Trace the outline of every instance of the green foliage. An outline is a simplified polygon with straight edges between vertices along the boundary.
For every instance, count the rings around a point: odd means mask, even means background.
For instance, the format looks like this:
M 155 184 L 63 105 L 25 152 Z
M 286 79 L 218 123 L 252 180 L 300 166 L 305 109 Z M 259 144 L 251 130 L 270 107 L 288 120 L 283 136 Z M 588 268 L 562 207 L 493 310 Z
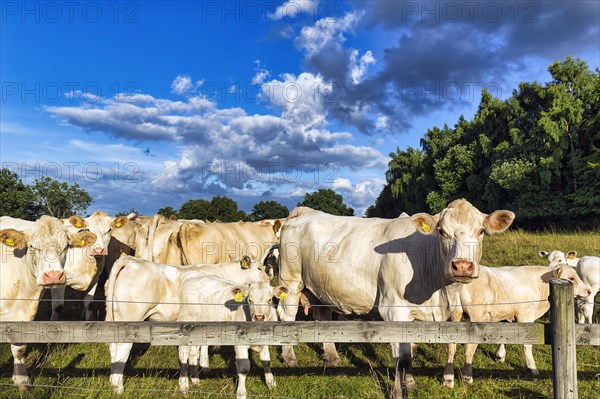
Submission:
M 266 219 L 273 219 L 286 218 L 289 213 L 289 209 L 285 206 L 275 201 L 260 201 L 259 203 L 255 204 L 252 211 L 249 216 L 250 221 L 258 221 Z
M 420 149 L 398 150 L 390 155 L 389 168 L 386 173 L 387 183 L 376 202 L 367 212 L 367 216 L 394 217 L 403 211 L 411 214 L 421 211 L 438 212 L 452 199 L 463 197 L 485 212 L 500 208 L 511 209 L 517 214 L 517 223 L 530 225 L 551 221 L 557 224 L 600 226 L 600 71 L 591 72 L 583 60 L 568 58 L 561 62 L 554 62 L 549 68 L 553 80 L 545 84 L 534 82 L 521 82 L 510 98 L 503 101 L 493 97 L 483 89 L 478 111 L 470 122 L 461 116 L 455 126 L 429 129 L 421 140 Z
M 190 200 L 184 203 L 177 213 L 177 216 L 182 219 L 197 219 L 213 221 L 217 220 L 217 219 L 223 222 L 233 222 L 247 219 L 246 213 L 242 210 L 238 210 L 237 203 L 231 199 L 225 196 L 214 196 L 211 201 L 204 200 L 202 199 Z
M 173 208 L 171 206 L 167 206 L 167 207 L 160 208 L 157 212 L 159 214 L 168 218 L 173 215 L 177 216 L 177 211 Z
M 319 189 L 318 191 L 311 193 L 307 193 L 302 201 L 297 204 L 297 206 L 305 206 L 313 209 L 322 211 L 333 215 L 346 216 L 354 216 L 354 210 L 346 206 L 343 201 L 343 197 L 341 195 L 330 189 Z
M 30 186 L 25 185 L 18 176 L 17 174 L 3 167 L 0 171 L 0 216 L 8 216 L 28 220 L 35 220 L 39 212 L 35 204 L 33 191 Z
M 142 214 L 134 208 L 130 208 L 130 210 L 128 211 L 121 211 L 115 214 L 115 217 L 123 216 L 127 216 L 132 213 L 134 213 L 139 216 Z
M 83 214 L 93 201 L 92 197 L 76 183 L 70 185 L 66 182 L 60 182 L 48 177 L 43 177 L 35 182 L 31 188 L 33 192 L 37 209 L 41 210 L 38 216 L 44 214 L 59 218 L 65 218 L 75 214 Z

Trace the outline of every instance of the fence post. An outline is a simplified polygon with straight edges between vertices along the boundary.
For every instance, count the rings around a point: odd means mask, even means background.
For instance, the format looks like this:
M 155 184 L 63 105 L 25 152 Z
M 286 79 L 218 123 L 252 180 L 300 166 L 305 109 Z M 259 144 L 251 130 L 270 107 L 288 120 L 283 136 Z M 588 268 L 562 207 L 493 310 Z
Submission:
M 574 290 L 571 282 L 564 279 L 551 279 L 550 284 L 550 319 L 552 334 L 552 350 L 553 390 L 555 399 L 578 399 L 575 329 L 574 310 Z

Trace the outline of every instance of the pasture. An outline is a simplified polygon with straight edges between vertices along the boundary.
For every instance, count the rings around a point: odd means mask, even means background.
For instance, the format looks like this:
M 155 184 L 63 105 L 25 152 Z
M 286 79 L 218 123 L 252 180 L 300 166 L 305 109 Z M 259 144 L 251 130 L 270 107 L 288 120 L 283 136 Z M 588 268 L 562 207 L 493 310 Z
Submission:
M 272 367 L 278 387 L 270 393 L 262 380 L 262 371 L 257 354 L 253 355 L 251 374 L 247 381 L 249 396 L 273 398 L 386 398 L 393 385 L 393 367 L 389 345 L 343 344 L 338 346 L 342 362 L 340 367 L 325 368 L 320 358 L 321 345 L 298 345 L 296 352 L 302 367 L 297 369 L 285 367 L 278 356 L 279 348 L 272 348 Z M 456 386 L 452 391 L 444 388 L 440 382 L 446 359 L 445 346 L 420 344 L 414 359 L 415 377 L 418 390 L 410 397 L 419 398 L 547 398 L 552 396 L 551 347 L 547 346 L 534 346 L 534 355 L 541 374 L 537 377 L 529 376 L 525 370 L 522 346 L 508 346 L 506 363 L 500 364 L 493 361 L 496 345 L 480 345 L 473 364 L 475 379 L 474 385 L 468 386 L 460 381 L 460 369 L 464 360 L 464 349 L 460 346 L 455 360 Z M 27 363 L 33 383 L 39 385 L 22 394 L 13 388 L 11 379 L 12 363 L 9 345 L 0 345 L 0 398 L 114 398 L 109 384 L 110 362 L 107 344 L 38 344 L 30 346 Z M 545 260 L 537 255 L 539 250 L 577 250 L 580 255 L 598 255 L 600 251 L 600 233 L 527 233 L 519 231 L 509 231 L 503 234 L 485 238 L 482 264 L 492 266 L 526 264 L 545 264 Z M 134 346 L 131 364 L 126 370 L 125 391 L 121 398 L 150 398 L 179 397 L 177 377 L 179 368 L 176 347 Z M 211 356 L 211 372 L 201 378 L 201 385 L 190 391 L 190 398 L 214 398 L 235 397 L 235 365 L 232 348 L 221 348 Z M 597 398 L 600 391 L 600 347 L 580 346 L 577 351 L 579 397 L 583 399 Z M 66 313 L 69 319 L 77 319 L 80 304 L 68 301 Z M 36 320 L 49 320 L 50 303 L 43 302 Z M 595 308 L 594 322 L 600 322 L 600 305 Z M 70 298 L 78 298 L 77 294 L 70 290 Z

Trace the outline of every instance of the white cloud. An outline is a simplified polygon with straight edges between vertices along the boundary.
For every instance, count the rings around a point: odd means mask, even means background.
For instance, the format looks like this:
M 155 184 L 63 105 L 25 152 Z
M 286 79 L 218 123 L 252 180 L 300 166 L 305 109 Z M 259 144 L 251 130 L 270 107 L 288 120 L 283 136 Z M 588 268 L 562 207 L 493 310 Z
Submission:
M 350 58 L 350 75 L 353 83 L 356 84 L 360 83 L 369 65 L 375 64 L 376 60 L 373 56 L 371 51 L 369 50 L 363 54 L 360 58 L 359 62 L 357 64 L 356 58 L 358 55 L 358 50 L 352 50 Z
M 380 193 L 383 187 L 386 183 L 385 179 L 377 178 L 368 178 L 362 179 L 359 183 L 353 184 L 348 178 L 337 178 L 335 182 L 331 185 L 333 190 L 341 193 L 348 204 L 355 209 L 355 214 L 359 216 L 363 215 L 367 207 L 375 202 L 375 200 Z
M 174 80 L 171 85 L 171 87 L 172 91 L 176 93 L 181 95 L 185 93 L 192 88 L 192 81 L 190 76 L 186 75 L 178 75 Z
M 332 43 L 341 43 L 345 41 L 344 33 L 352 31 L 364 14 L 364 11 L 358 12 L 348 12 L 344 17 L 338 19 L 329 17 L 318 20 L 313 26 L 307 26 L 303 27 L 299 35 L 296 39 L 296 45 L 304 50 L 309 56 L 315 54 Z
M 253 85 L 259 85 L 263 83 L 269 76 L 269 72 L 266 70 L 262 69 L 262 70 L 257 71 L 251 82 L 252 82 Z
M 288 0 L 277 8 L 274 13 L 268 15 L 271 19 L 276 21 L 284 18 L 289 19 L 294 19 L 297 15 L 305 13 L 316 13 L 319 1 L 317 0 Z

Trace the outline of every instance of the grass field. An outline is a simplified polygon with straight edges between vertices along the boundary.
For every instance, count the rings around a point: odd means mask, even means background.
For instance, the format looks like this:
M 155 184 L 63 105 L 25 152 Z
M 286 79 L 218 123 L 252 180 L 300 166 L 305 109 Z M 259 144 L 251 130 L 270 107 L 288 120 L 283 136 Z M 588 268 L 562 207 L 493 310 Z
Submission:
M 302 368 L 286 368 L 280 361 L 278 348 L 272 347 L 272 362 L 277 388 L 269 392 L 262 379 L 262 369 L 256 353 L 253 357 L 251 374 L 247 381 L 249 397 L 284 398 L 386 398 L 393 383 L 393 369 L 389 345 L 351 344 L 339 345 L 342 361 L 341 367 L 326 368 L 320 359 L 321 349 L 319 345 L 301 345 L 295 349 Z M 412 394 L 412 398 L 552 398 L 551 348 L 547 346 L 534 346 L 534 355 L 541 375 L 537 377 L 529 376 L 525 370 L 522 346 L 508 345 L 506 363 L 500 364 L 493 361 L 496 345 L 480 345 L 473 364 L 475 383 L 471 386 L 462 383 L 459 377 L 465 353 L 460 345 L 455 362 L 456 384 L 452 391 L 441 386 L 441 378 L 445 361 L 445 346 L 420 344 L 414 360 L 415 376 L 418 390 Z M 45 344 L 31 345 L 27 360 L 28 368 L 33 384 L 40 385 L 22 394 L 11 386 L 12 360 L 9 345 L 0 345 L 0 399 L 17 398 L 55 399 L 60 398 L 113 398 L 108 378 L 110 371 L 108 346 L 101 344 L 73 344 L 69 345 Z M 577 250 L 580 255 L 600 255 L 600 234 L 575 233 L 571 234 L 548 233 L 538 234 L 511 231 L 503 234 L 485 238 L 483 264 L 491 266 L 546 264 L 537 254 L 539 250 Z M 126 370 L 124 398 L 160 399 L 179 396 L 177 347 L 134 346 L 131 366 Z M 201 386 L 190 392 L 190 398 L 213 398 L 232 397 L 235 392 L 235 364 L 232 349 L 222 348 L 211 356 L 212 373 L 202 378 Z M 595 399 L 600 397 L 600 347 L 580 346 L 577 351 L 579 399 Z M 49 320 L 49 305 L 44 303 L 38 315 L 38 320 Z M 67 309 L 69 319 L 77 319 L 77 304 L 70 304 Z M 600 305 L 595 308 L 594 322 L 600 322 Z

